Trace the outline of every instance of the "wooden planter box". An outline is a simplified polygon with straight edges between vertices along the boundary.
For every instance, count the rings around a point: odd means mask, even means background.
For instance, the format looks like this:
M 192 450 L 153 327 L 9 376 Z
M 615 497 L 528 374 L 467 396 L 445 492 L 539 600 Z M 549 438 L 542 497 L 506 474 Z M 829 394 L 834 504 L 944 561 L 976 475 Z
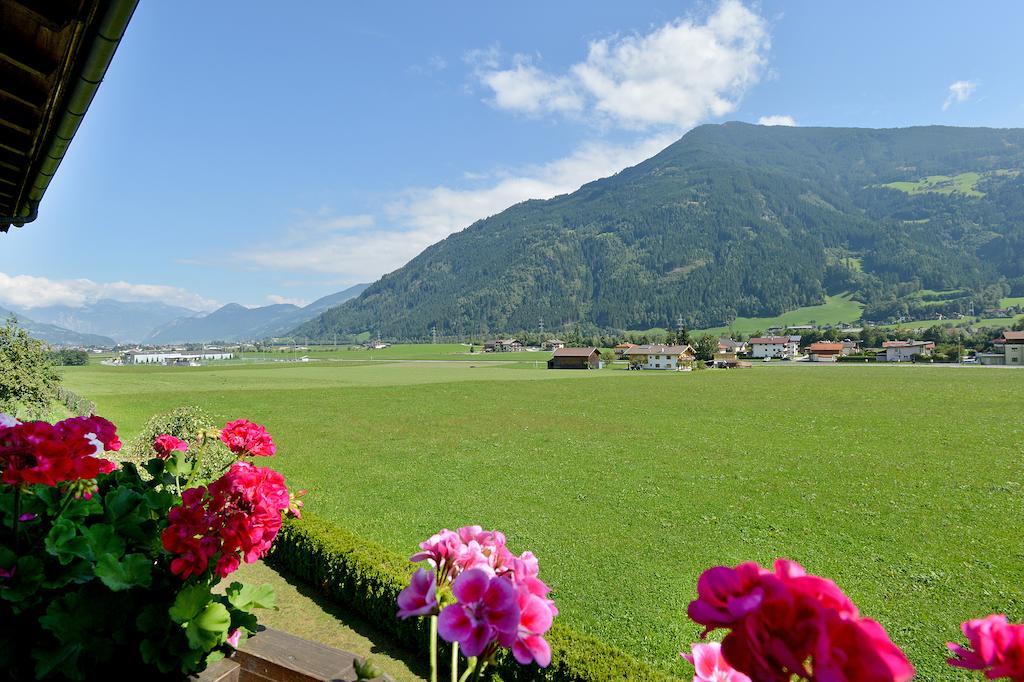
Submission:
M 354 665 L 358 658 L 352 654 L 272 629 L 265 629 L 248 639 L 243 646 L 230 657 L 213 664 L 204 672 L 191 678 L 195 682 L 357 682 L 358 678 Z M 388 676 L 375 678 L 374 682 L 392 682 Z

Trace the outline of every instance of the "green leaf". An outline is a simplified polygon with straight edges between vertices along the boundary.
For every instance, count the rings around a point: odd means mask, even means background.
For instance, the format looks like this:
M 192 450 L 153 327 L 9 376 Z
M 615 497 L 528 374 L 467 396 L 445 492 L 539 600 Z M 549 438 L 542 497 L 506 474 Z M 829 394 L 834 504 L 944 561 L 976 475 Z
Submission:
M 97 562 L 95 569 L 95 575 L 109 588 L 114 591 L 119 591 L 135 587 L 149 587 L 152 581 L 152 561 L 142 554 L 133 553 L 125 556 L 120 560 L 110 555 L 102 556 Z
M 76 558 L 89 558 L 89 547 L 87 539 L 79 534 L 79 526 L 68 518 L 59 518 L 53 525 L 44 542 L 45 549 L 50 554 L 58 558 L 61 564 L 67 564 Z
M 275 594 L 273 588 L 268 584 L 256 586 L 234 582 L 224 591 L 230 604 L 238 609 L 248 611 L 254 608 L 261 608 L 270 609 L 275 608 Z
M 113 489 L 104 496 L 104 503 L 108 520 L 114 521 L 134 512 L 142 500 L 142 495 L 129 487 L 121 487 Z
M 0 598 L 15 603 L 15 608 L 38 590 L 44 579 L 43 566 L 42 562 L 34 556 L 28 555 L 19 558 L 16 563 L 16 570 L 14 575 L 0 586 Z
M 193 468 L 193 463 L 188 459 L 187 452 L 181 451 L 174 451 L 171 457 L 165 463 L 166 470 L 169 474 L 183 478 L 187 477 L 191 472 Z
M 195 618 L 210 600 L 211 596 L 209 587 L 205 585 L 193 585 L 183 588 L 178 594 L 174 603 L 169 610 L 169 615 L 176 623 L 183 624 L 188 622 Z
M 125 552 L 125 541 L 116 535 L 114 528 L 105 524 L 97 524 L 86 529 L 84 533 L 87 540 L 90 554 L 87 558 L 94 560 L 106 557 L 120 558 Z
M 77 667 L 77 660 L 82 648 L 82 643 L 73 642 L 64 645 L 54 650 L 45 650 L 35 649 L 32 656 L 36 659 L 35 674 L 37 679 L 45 678 L 58 669 L 67 679 L 83 679 Z
M 226 641 L 230 624 L 230 615 L 226 607 L 218 602 L 208 603 L 199 615 L 189 622 L 186 628 L 186 636 L 193 649 L 210 650 Z

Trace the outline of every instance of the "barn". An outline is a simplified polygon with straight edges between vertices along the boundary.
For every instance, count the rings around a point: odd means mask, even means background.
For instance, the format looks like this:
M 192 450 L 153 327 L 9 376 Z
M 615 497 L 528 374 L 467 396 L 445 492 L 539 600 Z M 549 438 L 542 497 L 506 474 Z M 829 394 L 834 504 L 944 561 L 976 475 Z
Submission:
M 548 369 L 600 369 L 602 365 L 599 350 L 595 347 L 588 348 L 560 348 L 555 350 L 553 356 L 547 362 Z

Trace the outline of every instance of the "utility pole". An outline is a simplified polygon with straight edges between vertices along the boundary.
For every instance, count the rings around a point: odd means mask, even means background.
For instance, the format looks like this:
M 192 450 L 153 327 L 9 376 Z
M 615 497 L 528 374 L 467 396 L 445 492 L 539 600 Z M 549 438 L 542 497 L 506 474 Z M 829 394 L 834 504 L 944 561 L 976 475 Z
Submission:
M 437 343 L 437 329 L 436 324 L 431 327 L 432 342 L 435 346 Z

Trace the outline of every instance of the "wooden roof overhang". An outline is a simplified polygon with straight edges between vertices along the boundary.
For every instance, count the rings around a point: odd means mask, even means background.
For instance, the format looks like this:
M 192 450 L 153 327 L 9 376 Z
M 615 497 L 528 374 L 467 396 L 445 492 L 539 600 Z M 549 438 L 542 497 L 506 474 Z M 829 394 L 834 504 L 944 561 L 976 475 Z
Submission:
M 35 219 L 39 202 L 45 192 L 96 92 L 139 0 L 0 0 L 0 231 L 6 232 L 11 225 L 20 226 Z

